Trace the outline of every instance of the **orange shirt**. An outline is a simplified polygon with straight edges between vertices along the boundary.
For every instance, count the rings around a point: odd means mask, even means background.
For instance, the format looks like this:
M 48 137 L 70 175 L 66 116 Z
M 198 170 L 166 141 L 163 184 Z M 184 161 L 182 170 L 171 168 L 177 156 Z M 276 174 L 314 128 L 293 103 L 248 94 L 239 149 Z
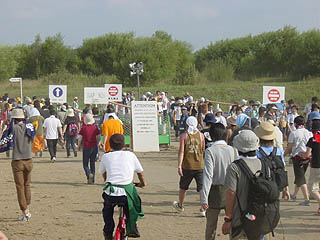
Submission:
M 107 136 L 107 139 L 105 145 L 105 152 L 107 152 L 112 151 L 112 150 L 109 143 L 110 137 L 114 134 L 123 134 L 123 128 L 121 123 L 119 120 L 111 119 L 106 121 L 102 124 L 102 128 L 101 132 L 103 136 Z

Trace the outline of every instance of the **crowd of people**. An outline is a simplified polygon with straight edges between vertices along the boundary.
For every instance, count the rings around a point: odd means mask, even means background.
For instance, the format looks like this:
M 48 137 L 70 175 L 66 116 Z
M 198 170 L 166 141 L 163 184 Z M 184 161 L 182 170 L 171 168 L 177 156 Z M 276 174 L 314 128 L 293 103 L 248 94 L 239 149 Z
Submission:
M 179 199 L 173 202 L 174 209 L 180 213 L 184 211 L 184 201 L 191 182 L 195 179 L 200 197 L 200 215 L 207 218 L 205 239 L 215 239 L 219 213 L 224 208 L 225 216 L 222 232 L 238 239 L 243 236 L 249 239 L 261 239 L 266 234 L 272 232 L 279 220 L 279 216 L 273 216 L 274 222 L 269 221 L 267 229 L 258 226 L 267 225 L 263 221 L 268 211 L 263 215 L 250 208 L 258 203 L 277 208 L 273 213 L 279 212 L 277 197 L 270 197 L 271 192 L 282 194 L 282 199 L 296 201 L 299 189 L 303 192 L 304 200 L 298 204 L 310 207 L 310 198 L 314 198 L 319 204 L 318 214 L 320 217 L 320 195 L 319 191 L 320 173 L 320 116 L 317 96 L 313 97 L 311 102 L 305 106 L 302 116 L 291 98 L 287 103 L 262 105 L 259 101 L 241 99 L 240 104 L 227 104 L 228 108 L 223 111 L 217 103 L 201 97 L 197 102 L 188 92 L 182 97 L 168 97 L 168 93 L 157 91 L 154 96 L 151 92 L 145 93 L 140 100 L 147 101 L 156 101 L 159 115 L 171 121 L 179 147 L 178 153 Z M 143 215 L 141 201 L 134 187 L 146 187 L 142 166 L 134 153 L 122 150 L 125 144 L 123 133 L 123 123 L 118 116 L 131 113 L 129 107 L 120 107 L 117 112 L 112 104 L 106 106 L 103 112 L 97 107 L 86 105 L 82 111 L 76 96 L 71 105 L 66 103 L 55 106 L 51 104 L 49 98 L 41 99 L 25 97 L 23 101 L 19 98 L 10 98 L 6 93 L 0 102 L 1 118 L 0 128 L 1 132 L 0 152 L 6 152 L 7 156 L 12 152 L 12 169 L 17 191 L 19 205 L 22 212 L 21 221 L 29 221 L 30 217 L 32 157 L 42 157 L 44 151 L 48 150 L 52 164 L 57 160 L 57 145 L 66 148 L 66 158 L 71 158 L 71 150 L 75 158 L 82 147 L 83 167 L 87 183 L 95 184 L 95 163 L 100 160 L 100 151 L 104 152 L 99 168 L 99 173 L 103 175 L 106 185 L 103 192 L 104 205 L 103 214 L 105 225 L 103 232 L 105 239 L 112 239 L 114 229 L 113 208 L 116 203 L 122 204 L 129 219 L 127 227 L 130 237 L 140 237 L 136 222 Z M 293 194 L 289 193 L 285 156 L 291 156 L 295 177 Z M 134 92 L 124 93 L 122 105 L 128 105 L 135 100 Z M 261 180 L 273 191 L 264 192 L 264 198 L 258 199 Z M 135 171 L 138 175 L 140 183 L 132 183 Z M 310 176 L 307 183 L 305 175 L 310 165 Z M 271 199 L 266 204 L 265 199 Z

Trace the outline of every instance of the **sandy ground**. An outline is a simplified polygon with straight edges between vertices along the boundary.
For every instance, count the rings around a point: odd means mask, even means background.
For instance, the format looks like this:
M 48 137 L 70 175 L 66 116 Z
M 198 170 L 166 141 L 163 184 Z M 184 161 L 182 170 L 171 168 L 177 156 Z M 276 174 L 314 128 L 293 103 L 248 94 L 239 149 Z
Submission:
M 18 240 L 22 239 L 33 240 L 44 239 L 48 240 L 63 239 L 73 240 L 82 239 L 103 239 L 102 231 L 103 227 L 102 211 L 102 195 L 103 181 L 101 176 L 96 176 L 96 185 L 88 185 L 82 167 L 81 154 L 76 158 L 66 158 L 65 150 L 59 149 L 58 160 L 52 164 L 49 160 L 49 155 L 47 151 L 42 158 L 34 158 L 34 166 L 32 174 L 32 200 L 31 209 L 32 217 L 30 222 L 21 222 L 17 221 L 20 214 L 11 168 L 10 161 L 3 153 L 0 157 L 0 230 L 6 233 L 10 240 Z M 181 214 L 176 213 L 171 206 L 172 202 L 178 198 L 178 177 L 176 168 L 177 162 L 177 144 L 175 141 L 170 148 L 164 148 L 158 153 L 143 153 L 137 154 L 144 168 L 148 186 L 144 189 L 138 189 L 143 202 L 145 217 L 139 221 L 139 227 L 142 239 L 204 239 L 205 219 L 199 216 L 199 195 L 195 190 L 194 182 L 186 197 L 185 212 Z M 281 202 L 281 223 L 276 230 L 274 239 L 319 239 L 320 227 L 320 217 L 315 215 L 318 205 L 313 201 L 311 207 L 303 207 L 298 205 L 302 198 L 301 192 L 299 193 L 297 202 Z M 219 219 L 217 239 L 229 239 L 221 234 L 221 227 L 223 219 L 223 213 Z M 290 183 L 293 183 L 293 170 L 289 165 Z M 293 184 L 289 187 L 293 191 Z M 98 161 L 96 167 L 100 166 Z

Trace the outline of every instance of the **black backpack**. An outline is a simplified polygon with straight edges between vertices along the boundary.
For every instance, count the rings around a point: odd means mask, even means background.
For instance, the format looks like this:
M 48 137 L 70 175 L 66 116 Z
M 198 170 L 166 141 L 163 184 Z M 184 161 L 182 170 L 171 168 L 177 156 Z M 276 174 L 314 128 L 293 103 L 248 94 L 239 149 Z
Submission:
M 235 164 L 239 167 L 241 172 L 249 179 L 249 187 L 248 194 L 247 198 L 248 204 L 246 209 L 242 209 L 240 203 L 237 193 L 236 195 L 239 207 L 241 214 L 241 227 L 246 234 L 249 240 L 253 240 L 260 239 L 260 237 L 271 232 L 274 237 L 273 229 L 275 229 L 280 219 L 279 202 L 279 197 L 280 193 L 277 186 L 276 182 L 272 179 L 270 170 L 264 161 L 260 160 L 261 164 L 261 170 L 254 174 L 252 172 L 243 159 L 235 160 Z
M 266 162 L 268 166 L 271 170 L 272 176 L 273 178 L 276 182 L 279 189 L 279 191 L 283 191 L 284 188 L 288 186 L 288 175 L 286 170 L 285 172 L 285 167 L 283 162 L 281 158 L 281 156 L 278 156 L 276 155 L 277 149 L 275 146 L 272 152 L 269 156 L 265 153 L 261 147 L 260 146 L 259 151 L 262 154 L 263 158 L 262 160 Z

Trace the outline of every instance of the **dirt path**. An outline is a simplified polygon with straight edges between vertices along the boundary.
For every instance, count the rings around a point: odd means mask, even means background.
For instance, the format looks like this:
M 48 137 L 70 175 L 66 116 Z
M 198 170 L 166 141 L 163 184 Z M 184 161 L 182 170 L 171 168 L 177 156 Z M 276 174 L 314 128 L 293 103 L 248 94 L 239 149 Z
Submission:
M 29 223 L 16 221 L 20 213 L 16 197 L 16 193 L 11 170 L 10 160 L 6 158 L 4 153 L 0 157 L 0 230 L 6 233 L 10 240 L 43 240 L 68 239 L 72 240 L 83 239 L 102 240 L 103 219 L 101 214 L 102 206 L 102 195 L 103 182 L 101 176 L 96 176 L 96 185 L 87 185 L 85 176 L 82 167 L 81 154 L 76 158 L 66 158 L 66 153 L 60 149 L 58 155 L 58 160 L 53 165 L 49 160 L 49 155 L 46 151 L 43 158 L 34 158 L 34 168 L 32 174 L 32 202 L 31 207 L 32 219 Z M 145 216 L 139 222 L 139 227 L 142 239 L 204 239 L 205 219 L 199 216 L 199 195 L 195 190 L 195 184 L 186 196 L 185 212 L 181 214 L 176 213 L 171 206 L 172 202 L 178 198 L 178 177 L 176 168 L 177 162 L 177 142 L 168 149 L 164 149 L 159 153 L 145 153 L 137 154 L 144 168 L 148 185 L 145 189 L 138 190 L 142 199 Z M 276 231 L 276 239 L 315 239 L 319 239 L 320 227 L 320 217 L 316 216 L 317 204 L 313 201 L 311 207 L 299 207 L 298 202 L 281 202 L 281 209 L 282 219 Z M 221 226 L 223 217 L 219 217 L 218 239 L 229 239 L 225 236 L 221 236 Z M 291 184 L 293 181 L 292 177 L 293 173 L 292 167 L 288 166 Z M 294 186 L 290 186 L 291 192 Z M 98 168 L 98 161 L 95 168 Z M 298 198 L 302 198 L 301 193 Z

